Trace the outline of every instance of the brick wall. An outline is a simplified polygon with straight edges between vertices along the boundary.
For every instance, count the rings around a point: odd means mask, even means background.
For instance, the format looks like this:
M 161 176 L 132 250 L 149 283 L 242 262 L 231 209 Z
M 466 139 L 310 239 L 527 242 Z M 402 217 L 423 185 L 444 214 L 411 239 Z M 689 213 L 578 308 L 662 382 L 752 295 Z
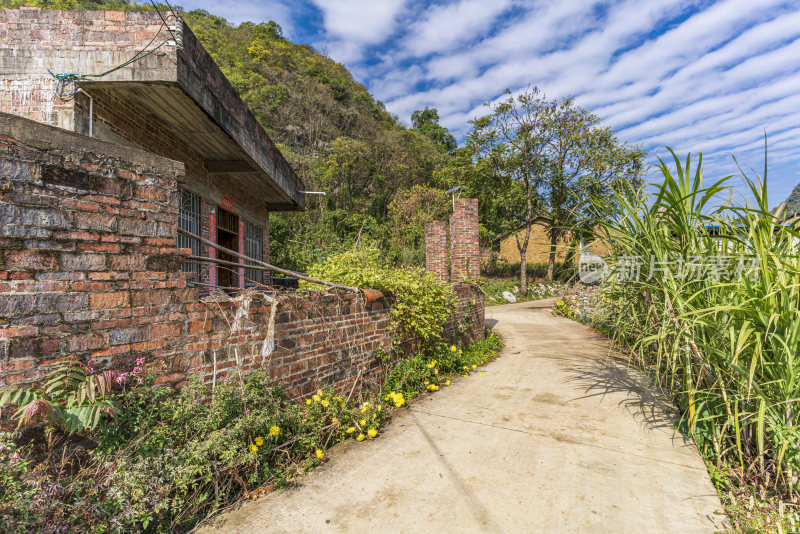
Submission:
M 84 134 L 89 132 L 89 99 L 84 92 L 65 98 L 55 96 L 56 80 L 47 72 L 99 72 L 129 59 L 156 36 L 155 45 L 170 37 L 157 12 L 56 11 L 24 8 L 17 10 L 0 10 L 0 49 L 5 49 L 0 55 L 0 111 L 5 112 Z M 104 89 L 101 83 L 92 85 L 93 111 L 91 119 L 94 137 L 140 149 L 184 163 L 184 176 L 180 178 L 184 187 L 200 195 L 206 203 L 216 207 L 224 196 L 233 201 L 236 215 L 262 227 L 265 235 L 262 260 L 269 261 L 268 211 L 262 198 L 233 180 L 209 176 L 205 156 L 173 134 L 168 126 L 118 90 Z M 149 62 L 137 62 L 119 74 L 137 79 L 137 69 L 154 68 Z M 156 66 L 159 61 L 171 61 L 166 52 L 175 48 L 171 42 L 153 54 Z M 145 93 L 153 88 L 140 84 L 130 90 Z M 202 236 L 209 239 L 207 218 Z M 70 92 L 76 89 L 70 85 L 62 90 Z M 208 275 L 200 278 L 207 283 Z
M 433 272 L 438 279 L 445 282 L 449 279 L 448 272 L 447 230 L 445 221 L 434 221 L 424 224 L 426 260 L 426 270 Z
M 477 199 L 463 198 L 455 198 L 455 210 L 450 217 L 450 230 L 451 248 L 450 252 L 451 274 L 451 282 L 467 280 L 467 274 L 470 280 L 477 280 L 480 275 L 480 258 L 479 237 L 478 204 Z
M 360 293 L 280 294 L 276 306 L 257 293 L 232 300 L 226 297 L 201 299 L 197 288 L 187 287 L 186 275 L 178 270 L 182 252 L 175 248 L 178 178 L 184 174 L 183 164 L 0 113 L 0 389 L 41 379 L 50 364 L 67 355 L 93 360 L 95 369 L 130 370 L 136 358 L 145 357 L 147 370 L 159 375 L 158 382 L 180 384 L 190 375 L 202 375 L 207 381 L 220 380 L 237 367 L 247 370 L 262 367 L 287 385 L 290 395 L 299 396 L 330 384 L 344 392 L 357 376 L 372 384 L 381 381 L 382 373 L 375 351 L 391 348 L 391 334 L 386 331 L 392 300 L 383 299 L 368 306 Z M 456 285 L 460 304 L 445 328 L 453 339 L 471 340 L 483 335 L 483 296 L 473 285 Z M 266 355 L 264 344 L 273 304 L 275 308 L 274 351 Z
M 0 65 L 0 110 L 47 124 L 73 130 L 76 124 L 74 99 L 60 99 L 55 95 L 56 81 L 48 72 L 72 72 L 76 65 L 80 65 L 84 72 L 100 72 L 109 66 L 121 63 L 137 52 L 159 31 L 162 22 L 156 12 L 55 11 L 30 8 L 0 10 L 0 49 L 11 49 L 12 53 L 3 55 Z M 76 59 L 78 53 L 88 50 L 99 51 L 102 63 L 83 63 Z M 55 49 L 61 51 L 55 62 L 52 55 L 40 52 Z M 21 72 L 35 72 L 39 74 L 20 77 Z M 70 85 L 65 88 L 68 92 L 75 89 Z M 164 39 L 169 35 L 163 29 Z M 167 44 L 165 49 L 175 47 Z

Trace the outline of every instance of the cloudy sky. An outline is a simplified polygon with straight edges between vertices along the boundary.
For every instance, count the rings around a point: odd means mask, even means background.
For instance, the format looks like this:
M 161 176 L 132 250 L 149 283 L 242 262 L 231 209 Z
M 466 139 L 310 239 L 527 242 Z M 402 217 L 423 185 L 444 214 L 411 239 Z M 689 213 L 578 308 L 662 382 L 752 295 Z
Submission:
M 393 113 L 408 124 L 411 112 L 429 105 L 438 109 L 443 123 L 461 138 L 468 129 L 468 120 L 484 113 L 483 103 L 498 98 L 504 89 L 519 90 L 537 84 L 550 98 L 573 95 L 582 106 L 596 113 L 627 142 L 645 145 L 653 157 L 665 154 L 664 145 L 682 153 L 703 151 L 706 177 L 736 173 L 732 153 L 746 169 L 763 170 L 763 135 L 768 134 L 771 205 L 777 205 L 800 180 L 800 1 L 756 0 L 687 1 L 679 0 L 460 0 L 425 2 L 411 0 L 256 0 L 231 1 L 189 0 L 180 3 L 185 9 L 203 8 L 232 22 L 277 20 L 291 40 L 307 43 L 345 65 Z

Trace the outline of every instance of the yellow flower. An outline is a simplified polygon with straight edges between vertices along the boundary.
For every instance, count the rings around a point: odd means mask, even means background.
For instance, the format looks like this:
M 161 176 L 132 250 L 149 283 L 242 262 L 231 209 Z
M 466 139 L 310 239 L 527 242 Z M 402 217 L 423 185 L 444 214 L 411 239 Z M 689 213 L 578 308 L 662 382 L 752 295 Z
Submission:
M 391 392 L 386 396 L 385 400 L 391 400 L 396 407 L 401 407 L 405 402 L 403 394 L 399 392 Z
M 463 354 L 463 350 L 459 349 L 459 355 L 462 355 Z
M 321 398 L 320 395 L 316 394 L 312 397 L 314 401 L 315 402 L 319 402 Z
M 367 433 L 370 439 L 374 438 L 376 437 L 378 433 L 376 429 L 374 428 L 370 428 Z
M 315 452 L 318 459 L 322 459 L 324 456 L 324 452 L 320 449 L 316 449 L 316 452 Z
M 451 352 L 456 352 L 457 350 L 457 348 L 453 345 L 452 344 L 450 348 Z
M 434 374 L 437 375 L 438 375 L 439 371 L 438 369 L 434 369 Z
M 428 385 L 429 383 L 429 381 L 425 380 L 424 383 L 424 385 Z
M 365 438 L 364 434 L 362 433 L 360 433 L 356 438 L 356 440 L 360 442 L 364 440 Z
M 263 445 L 263 438 L 260 436 L 259 436 L 254 439 L 256 445 L 259 446 Z
M 465 365 L 463 368 L 463 369 L 468 371 L 469 369 L 469 367 Z
M 349 434 L 351 434 L 355 432 L 355 427 L 350 427 L 345 431 Z
M 337 417 L 333 417 L 332 419 L 332 423 L 337 424 L 339 423 L 339 421 Z
M 322 402 L 323 407 L 327 408 L 329 405 L 329 401 L 326 399 L 325 398 Z
M 345 402 L 340 402 L 339 404 L 341 409 L 345 408 Z
M 379 412 L 383 411 L 382 410 L 382 405 L 378 405 L 377 410 Z
M 436 366 L 437 362 L 438 361 L 434 360 L 427 364 L 427 368 L 434 368 Z
M 279 435 L 280 431 L 279 427 L 277 426 L 271 426 L 268 432 L 268 435 L 271 436 L 275 436 Z
M 426 388 L 430 391 L 437 391 L 439 388 L 439 386 L 434 384 L 431 384 Z
M 321 389 L 317 391 L 317 395 L 321 396 L 323 395 L 323 391 Z
M 366 419 L 361 419 L 359 422 L 360 425 L 362 426 L 366 426 L 367 422 Z
M 475 365 L 474 363 L 472 366 L 472 369 L 476 369 L 477 367 L 476 363 Z
M 254 453 L 258 451 L 258 447 L 254 444 L 250 444 L 249 449 L 251 453 Z
M 306 399 L 306 405 L 310 405 L 312 402 L 312 400 L 310 399 Z
M 449 379 L 445 382 L 446 387 L 447 386 L 450 386 L 451 382 Z
M 487 375 L 483 372 L 479 373 L 479 376 L 485 376 Z

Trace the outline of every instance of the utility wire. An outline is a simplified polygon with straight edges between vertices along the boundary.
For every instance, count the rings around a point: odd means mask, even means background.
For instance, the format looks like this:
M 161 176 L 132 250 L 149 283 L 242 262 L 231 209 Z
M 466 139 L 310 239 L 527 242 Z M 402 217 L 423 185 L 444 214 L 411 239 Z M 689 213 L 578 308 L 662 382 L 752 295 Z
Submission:
M 161 19 L 162 24 L 151 40 L 138 52 L 130 59 L 123 63 L 98 74 L 90 74 L 70 73 L 62 74 L 54 73 L 48 69 L 48 72 L 58 81 L 55 90 L 56 95 L 62 98 L 67 98 L 75 95 L 81 90 L 79 89 L 70 93 L 63 92 L 62 86 L 65 82 L 82 78 L 100 78 L 112 73 L 148 56 L 169 42 L 169 38 L 165 40 L 152 49 L 147 49 L 153 44 L 165 27 L 170 34 L 172 39 L 177 43 L 177 39 L 165 18 L 153 0 L 151 0 L 151 3 Z M 180 20 L 171 5 L 167 2 L 168 7 L 177 20 Z

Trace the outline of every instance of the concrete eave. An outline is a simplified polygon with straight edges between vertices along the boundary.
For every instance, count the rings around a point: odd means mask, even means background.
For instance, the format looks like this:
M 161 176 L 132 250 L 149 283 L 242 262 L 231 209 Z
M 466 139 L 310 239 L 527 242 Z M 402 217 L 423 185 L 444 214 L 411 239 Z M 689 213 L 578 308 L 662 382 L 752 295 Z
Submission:
M 301 211 L 305 209 L 304 185 L 219 68 L 185 23 L 180 22 L 183 28 L 181 43 L 170 42 L 145 58 L 100 79 L 81 79 L 76 83 L 90 95 L 97 91 L 110 92 L 131 100 L 156 117 L 163 126 L 192 147 L 201 151 L 206 160 L 210 177 L 239 182 L 255 195 L 262 196 L 269 211 Z

